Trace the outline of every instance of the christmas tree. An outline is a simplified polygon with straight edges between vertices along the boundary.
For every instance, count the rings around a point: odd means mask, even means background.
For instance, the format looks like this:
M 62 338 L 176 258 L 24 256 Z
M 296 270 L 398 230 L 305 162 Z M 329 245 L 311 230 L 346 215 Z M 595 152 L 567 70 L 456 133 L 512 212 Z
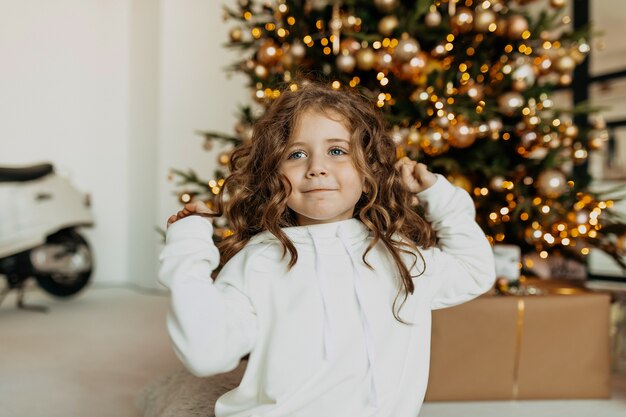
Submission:
M 254 100 L 253 106 L 243 107 L 234 135 L 205 131 L 208 146 L 216 140 L 229 142 L 234 148 L 250 139 L 255 118 L 280 94 L 281 88 L 297 89 L 297 74 L 322 75 L 334 87 L 351 86 L 371 98 L 383 110 L 397 145 L 398 157 L 406 155 L 447 176 L 452 182 L 468 191 L 474 198 L 479 222 L 491 242 L 519 245 L 524 253 L 535 252 L 544 259 L 556 253 L 583 261 L 591 248 L 598 248 L 613 256 L 624 267 L 621 257 L 626 250 L 626 225 L 611 208 L 615 202 L 589 190 L 591 179 L 586 166 L 588 155 L 606 145 L 607 133 L 602 118 L 590 113 L 588 124 L 578 126 L 573 123 L 574 115 L 590 112 L 583 108 L 564 108 L 554 101 L 554 92 L 571 84 L 573 69 L 585 60 L 590 49 L 587 31 L 570 30 L 570 19 L 563 11 L 566 1 L 496 0 L 336 0 L 240 0 L 233 6 L 225 8 L 225 17 L 233 21 L 228 47 L 240 49 L 242 58 L 229 69 L 247 75 Z M 199 180 L 193 172 L 174 171 L 186 188 L 180 195 L 182 203 L 198 197 L 213 205 L 227 173 L 222 168 L 211 181 Z M 228 224 L 218 224 L 217 237 L 229 236 Z M 218 157 L 224 168 L 229 161 L 228 151 Z

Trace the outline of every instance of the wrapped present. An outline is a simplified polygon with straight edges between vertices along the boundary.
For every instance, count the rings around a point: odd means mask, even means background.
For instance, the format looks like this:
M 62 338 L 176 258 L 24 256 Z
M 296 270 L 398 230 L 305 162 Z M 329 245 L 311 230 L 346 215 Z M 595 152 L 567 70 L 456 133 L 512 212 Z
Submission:
M 449 401 L 535 399 L 604 398 L 610 397 L 610 372 L 609 319 L 610 295 L 585 291 L 574 287 L 560 286 L 552 282 L 544 295 L 522 296 L 503 296 L 487 295 L 457 307 L 433 311 L 431 363 L 429 386 L 426 395 L 426 401 Z

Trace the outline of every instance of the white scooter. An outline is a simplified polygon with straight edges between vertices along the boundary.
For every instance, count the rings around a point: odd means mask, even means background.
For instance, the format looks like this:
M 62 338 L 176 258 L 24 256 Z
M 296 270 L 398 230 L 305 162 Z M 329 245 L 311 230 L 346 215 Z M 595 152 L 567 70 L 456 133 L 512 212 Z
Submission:
M 22 168 L 0 167 L 0 274 L 6 277 L 8 284 L 0 293 L 0 303 L 13 288 L 19 291 L 17 303 L 19 308 L 28 308 L 23 302 L 25 282 L 31 277 L 35 278 L 41 288 L 54 296 L 65 297 L 73 295 L 86 286 L 90 279 L 93 268 L 93 262 L 91 250 L 87 242 L 77 231 L 78 226 L 93 226 L 93 217 L 90 208 L 89 197 L 76 189 L 63 177 L 56 175 L 51 164 L 42 164 Z

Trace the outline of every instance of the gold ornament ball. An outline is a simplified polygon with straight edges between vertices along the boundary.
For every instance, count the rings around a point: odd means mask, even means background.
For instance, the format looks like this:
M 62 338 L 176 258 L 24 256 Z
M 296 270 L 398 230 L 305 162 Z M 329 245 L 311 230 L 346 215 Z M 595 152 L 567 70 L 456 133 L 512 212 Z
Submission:
M 446 129 L 450 126 L 450 120 L 444 115 L 445 116 L 437 117 L 435 120 L 435 124 L 440 127 Z
M 604 148 L 605 144 L 609 139 L 609 135 L 608 130 L 604 129 L 591 129 L 588 134 L 588 147 L 592 150 L 599 150 Z
M 572 153 L 573 159 L 574 164 L 579 165 L 583 163 L 587 160 L 588 156 L 588 151 L 582 147 L 581 143 L 576 143 L 577 146 L 575 146 Z
M 375 67 L 380 70 L 388 69 L 392 67 L 393 65 L 393 58 L 391 54 L 385 50 L 378 50 L 380 51 L 376 52 Z
M 230 159 L 230 153 L 228 152 L 222 152 L 218 157 L 218 163 L 224 166 L 228 166 Z
M 548 154 L 549 150 L 546 147 L 538 146 L 533 151 L 521 154 L 524 158 L 531 160 L 541 160 L 545 158 Z
M 528 89 L 528 83 L 524 80 L 514 80 L 511 85 L 511 86 L 513 90 L 518 92 L 522 92 Z
M 585 59 L 587 55 L 579 50 L 578 48 L 573 48 L 568 52 L 574 61 L 575 61 L 576 65 L 581 64 Z
M 535 186 L 540 194 L 549 198 L 558 198 L 567 190 L 567 180 L 564 174 L 560 170 L 554 169 L 547 169 L 539 174 Z
M 575 138 L 578 136 L 579 130 L 577 126 L 575 125 L 567 125 L 564 130 L 563 133 L 566 137 Z
M 419 144 L 422 150 L 427 154 L 431 156 L 435 156 L 440 155 L 444 153 L 448 150 L 448 144 L 441 129 L 431 128 L 426 128 L 422 133 L 419 140 Z
M 474 29 L 475 31 L 484 33 L 489 32 L 489 29 L 492 24 L 496 23 L 496 14 L 492 10 L 488 9 L 480 9 L 476 12 L 474 20 Z
M 568 86 L 573 82 L 573 78 L 571 74 L 561 74 L 559 77 L 559 85 L 564 86 Z
M 589 149 L 595 151 L 604 149 L 605 141 L 601 139 L 598 137 L 593 137 L 588 140 L 588 145 Z
M 357 28 L 360 29 L 361 22 L 358 17 L 350 13 L 345 13 L 347 14 L 341 14 L 341 18 L 342 28 L 349 29 Z
M 178 197 L 180 202 L 184 204 L 188 203 L 192 200 L 195 195 L 196 194 L 192 192 L 182 191 L 184 192 L 180 193 Z
M 568 0 L 550 0 L 550 6 L 556 9 L 562 8 L 567 5 Z
M 372 69 L 376 61 L 376 54 L 372 48 L 367 47 L 359 50 L 356 54 L 356 64 L 359 69 L 366 71 Z
M 345 50 L 352 54 L 356 53 L 357 51 L 361 49 L 361 45 L 360 42 L 353 38 L 344 38 L 340 43 L 340 49 L 342 52 Z
M 296 62 L 300 62 L 305 57 L 306 53 L 306 48 L 305 46 L 302 42 L 298 41 L 294 41 L 296 42 L 292 43 L 289 49 L 290 54 L 291 54 Z
M 251 59 L 248 59 L 241 65 L 244 71 L 252 71 L 256 67 L 256 63 L 255 61 Z
M 412 81 L 416 82 L 421 74 L 420 70 L 416 67 L 412 66 L 408 63 L 404 63 L 394 69 L 394 73 L 401 79 L 409 81 Z
M 531 86 L 535 84 L 536 77 L 535 70 L 530 63 L 522 63 L 512 72 L 512 77 L 514 81 L 522 81 L 525 86 Z
M 382 35 L 387 37 L 391 36 L 393 32 L 399 25 L 398 18 L 394 15 L 389 15 L 382 18 L 379 22 L 378 26 L 378 30 Z
M 533 229 L 532 227 L 527 227 L 524 232 L 524 235 L 526 242 L 532 245 L 533 244 L 540 241 L 543 234 L 541 231 Z
M 453 32 L 457 34 L 469 32 L 473 27 L 474 15 L 472 11 L 467 8 L 463 7 L 458 9 L 455 15 L 450 17 L 450 26 Z
M 286 68 L 292 67 L 294 65 L 295 61 L 293 56 L 288 50 L 282 54 L 280 59 L 280 63 Z
M 269 66 L 273 65 L 278 62 L 282 54 L 282 50 L 275 44 L 273 40 L 268 40 L 263 42 L 259 48 L 257 54 L 257 59 L 261 64 Z
M 462 93 L 463 92 L 469 96 L 473 101 L 477 102 L 483 99 L 484 95 L 484 88 L 482 84 L 474 83 L 469 83 L 466 87 L 462 89 Z
M 511 39 L 521 39 L 524 32 L 529 28 L 527 19 L 523 15 L 517 14 L 512 14 L 507 20 L 507 32 L 506 30 L 507 36 Z
M 499 134 L 500 132 L 503 128 L 503 122 L 499 119 L 494 118 L 488 120 L 487 124 L 491 133 L 494 134 Z
M 481 122 L 477 127 L 477 136 L 483 138 L 481 137 L 486 137 L 489 135 L 490 131 L 489 126 L 486 122 Z
M 542 140 L 542 144 L 549 147 L 553 149 L 558 149 L 561 145 L 561 137 L 555 132 L 551 132 L 551 133 L 543 136 Z
M 462 120 L 457 119 L 457 123 L 450 126 L 449 131 L 449 136 L 448 141 L 453 147 L 460 148 L 465 148 L 471 146 L 474 142 L 477 135 L 475 127 L 468 123 Z
M 567 147 L 568 148 L 572 146 L 573 140 L 572 138 L 568 137 L 563 137 L 562 144 L 563 142 L 563 147 Z
M 500 192 L 504 190 L 504 184 L 505 178 L 500 175 L 496 175 L 491 178 L 491 179 L 489 183 L 489 189 L 490 187 L 493 191 Z
M 544 56 L 541 56 L 538 63 L 537 64 L 537 68 L 540 74 L 544 75 L 549 73 L 552 71 L 553 67 L 552 59 L 546 55 L 542 55 Z
M 498 99 L 498 107 L 504 114 L 508 115 L 512 115 L 525 104 L 524 96 L 518 92 L 514 91 L 510 91 L 501 95 Z
M 242 40 L 243 32 L 241 28 L 234 28 L 230 30 L 229 35 L 230 38 L 232 42 L 239 42 Z
M 264 94 L 263 90 L 252 90 L 250 94 L 251 98 L 258 103 L 265 103 L 267 99 L 267 98 Z
M 532 152 L 539 145 L 537 132 L 532 130 L 523 132 L 520 136 L 520 144 L 526 152 Z
M 252 138 L 253 134 L 253 126 L 248 124 L 247 124 L 239 135 L 244 142 L 250 142 Z
M 498 17 L 496 20 L 496 29 L 494 33 L 497 36 L 503 37 L 506 36 L 507 32 L 507 20 L 504 18 Z
M 436 27 L 440 25 L 442 21 L 442 16 L 436 9 L 428 12 L 425 17 L 425 24 L 426 26 L 431 28 Z
M 254 72 L 257 77 L 262 79 L 266 79 L 269 75 L 269 72 L 265 66 L 259 64 L 254 68 Z
M 337 57 L 336 62 L 337 67 L 341 72 L 349 73 L 353 72 L 356 65 L 356 58 L 352 55 L 347 52 L 347 50 L 345 50 Z
M 408 62 L 402 64 L 399 69 L 399 76 L 402 78 L 415 81 L 419 81 L 419 77 L 424 74 L 424 71 L 427 64 L 428 56 L 424 52 L 420 52 L 415 56 Z
M 442 58 L 448 54 L 448 52 L 445 48 L 444 44 L 443 43 L 439 43 L 435 45 L 435 46 L 431 51 L 431 55 L 435 58 Z
M 582 225 L 587 224 L 590 219 L 590 212 L 586 209 L 582 209 L 580 210 L 574 214 L 574 220 L 577 224 Z
M 463 189 L 468 192 L 472 192 L 473 188 L 471 181 L 465 176 L 461 174 L 452 174 L 447 177 L 450 182 L 454 185 Z
M 568 73 L 574 70 L 576 66 L 576 61 L 571 56 L 567 55 L 564 55 L 557 59 L 557 60 L 554 65 L 557 71 L 561 73 Z
M 420 50 L 420 46 L 416 39 L 410 37 L 407 35 L 402 38 L 399 42 L 394 51 L 394 56 L 400 60 L 405 62 L 411 60 Z
M 405 140 L 408 135 L 409 131 L 407 128 L 400 128 L 400 126 L 396 125 L 394 125 L 392 129 L 389 133 L 393 141 L 396 145 L 401 145 L 405 143 Z
M 407 136 L 406 141 L 407 145 L 413 147 L 417 147 L 419 146 L 419 142 L 420 134 L 418 130 L 414 128 L 411 128 Z
M 394 10 L 398 7 L 399 3 L 399 0 L 374 0 L 374 3 L 377 8 L 383 12 L 390 12 Z

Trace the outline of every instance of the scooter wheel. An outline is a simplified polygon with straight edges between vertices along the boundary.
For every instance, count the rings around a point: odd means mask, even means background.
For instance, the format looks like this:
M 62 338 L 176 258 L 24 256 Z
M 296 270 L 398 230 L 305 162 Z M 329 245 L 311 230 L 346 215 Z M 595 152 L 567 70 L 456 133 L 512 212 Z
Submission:
M 79 233 L 72 229 L 65 229 L 50 236 L 47 240 L 46 245 L 56 248 L 62 247 L 64 251 L 55 257 L 62 259 L 64 258 L 68 260 L 56 269 L 52 268 L 37 268 L 37 263 L 31 258 L 31 263 L 33 266 L 33 275 L 42 289 L 51 294 L 58 297 L 66 297 L 74 295 L 84 288 L 88 283 L 91 277 L 93 269 L 91 250 L 87 242 Z

